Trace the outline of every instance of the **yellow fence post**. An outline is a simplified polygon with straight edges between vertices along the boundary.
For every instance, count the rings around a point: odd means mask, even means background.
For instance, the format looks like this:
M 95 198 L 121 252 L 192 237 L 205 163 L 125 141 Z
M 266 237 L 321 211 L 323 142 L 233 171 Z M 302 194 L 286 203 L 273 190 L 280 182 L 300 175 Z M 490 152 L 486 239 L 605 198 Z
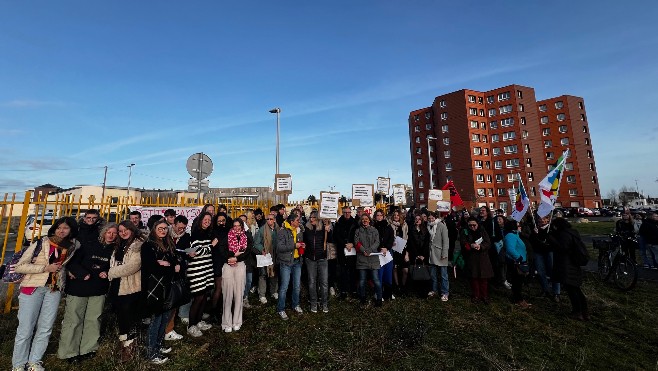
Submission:
M 15 253 L 21 250 L 22 246 L 22 240 L 20 237 L 24 235 L 26 221 L 27 219 L 29 204 L 30 206 L 31 191 L 26 191 L 23 206 L 21 218 L 19 224 L 19 228 L 17 234 L 17 240 L 15 249 Z M 9 284 L 7 288 L 5 304 L 3 312 L 6 314 L 10 312 L 12 303 L 14 288 L 14 284 Z

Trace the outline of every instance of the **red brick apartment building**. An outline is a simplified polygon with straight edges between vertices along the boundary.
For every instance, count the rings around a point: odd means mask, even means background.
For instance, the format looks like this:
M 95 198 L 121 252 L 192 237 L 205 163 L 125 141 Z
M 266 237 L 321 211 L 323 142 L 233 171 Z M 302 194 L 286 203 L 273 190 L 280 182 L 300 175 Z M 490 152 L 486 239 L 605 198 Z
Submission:
M 537 101 L 533 88 L 517 85 L 511 85 L 484 92 L 465 89 L 435 97 L 432 106 L 412 111 L 409 117 L 410 150 L 415 203 L 421 207 L 427 204 L 427 190 L 440 188 L 449 180 L 453 180 L 467 207 L 485 205 L 510 211 L 510 202 L 508 191 L 516 174 L 520 174 L 532 202 L 536 204 L 540 200 L 538 184 L 567 147 L 571 150 L 562 180 L 556 205 L 564 207 L 601 207 L 601 199 L 595 162 L 583 98 L 568 95 Z

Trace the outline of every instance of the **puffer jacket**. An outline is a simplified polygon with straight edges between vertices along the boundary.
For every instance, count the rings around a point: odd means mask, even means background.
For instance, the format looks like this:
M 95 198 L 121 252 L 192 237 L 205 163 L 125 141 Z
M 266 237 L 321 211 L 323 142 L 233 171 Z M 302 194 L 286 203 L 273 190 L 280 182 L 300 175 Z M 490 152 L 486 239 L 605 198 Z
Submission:
M 19 287 L 41 287 L 45 286 L 48 280 L 50 273 L 45 271 L 45 267 L 49 264 L 50 248 L 50 242 L 48 237 L 42 237 L 42 247 L 40 253 L 32 260 L 32 256 L 37 245 L 37 241 L 33 242 L 23 254 L 15 268 L 15 272 L 25 274 L 25 275 Z M 67 256 L 63 263 L 61 268 L 58 273 L 58 281 L 57 286 L 62 290 L 64 290 L 66 279 L 65 280 L 67 271 L 66 266 L 80 246 L 79 242 L 74 239 L 71 247 L 68 249 Z
M 141 248 L 143 241 L 135 239 L 131 245 L 127 248 L 122 262 L 115 259 L 115 255 L 113 252 L 110 262 L 110 268 L 108 272 L 108 278 L 110 281 L 114 279 L 120 279 L 118 296 L 121 296 L 136 293 L 141 291 Z
M 357 254 L 356 269 L 379 269 L 380 267 L 379 256 L 365 256 L 364 253 L 373 253 L 378 252 L 380 243 L 379 238 L 379 234 L 375 227 L 369 226 L 366 228 L 359 226 L 355 232 L 354 239 L 354 244 L 356 248 L 360 242 L 361 246 Z
M 303 234 L 300 230 L 297 234 L 297 241 L 294 241 L 292 232 L 288 228 L 282 227 L 277 233 L 277 238 L 276 259 L 280 264 L 284 264 L 289 266 L 294 263 L 294 254 L 295 246 L 296 242 L 302 242 Z
M 306 224 L 303 234 L 303 240 L 306 245 L 304 255 L 305 259 L 316 260 L 327 259 L 327 252 L 325 248 L 325 226 L 320 221 L 315 227 L 309 220 Z M 331 226 L 330 224 L 326 231 L 326 237 L 327 241 L 330 240 Z

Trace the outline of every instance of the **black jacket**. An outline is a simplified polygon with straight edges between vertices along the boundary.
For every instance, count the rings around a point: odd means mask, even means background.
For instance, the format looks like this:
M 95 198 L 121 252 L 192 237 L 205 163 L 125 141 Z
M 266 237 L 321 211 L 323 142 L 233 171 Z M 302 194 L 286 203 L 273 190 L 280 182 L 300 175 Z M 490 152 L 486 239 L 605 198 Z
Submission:
M 157 245 L 154 241 L 148 240 L 141 246 L 141 274 L 142 294 L 146 300 L 145 309 L 147 315 L 162 313 L 165 300 L 171 286 L 175 273 L 175 266 L 179 264 L 178 257 L 174 251 L 160 251 Z M 170 263 L 169 267 L 158 264 L 158 260 L 164 260 Z
M 357 227 L 357 221 L 355 218 L 351 217 L 348 219 L 343 216 L 341 216 L 335 224 L 333 234 L 333 239 L 336 246 L 337 254 L 337 258 L 339 262 L 344 262 L 346 258 L 344 252 L 345 245 L 348 243 L 353 243 L 354 233 Z
M 415 225 L 409 229 L 409 236 L 406 249 L 409 255 L 409 261 L 413 264 L 415 260 L 418 256 L 423 256 L 426 260 L 423 261 L 427 264 L 429 261 L 429 245 L 431 236 L 425 225 L 421 225 L 420 230 L 417 230 Z
M 581 267 L 571 258 L 572 252 L 576 247 L 576 243 L 575 239 L 580 239 L 580 235 L 576 230 L 572 229 L 569 223 L 561 218 L 557 218 L 553 222 L 548 240 L 554 252 L 553 273 L 551 277 L 553 282 L 561 283 L 576 286 L 582 286 L 583 274 Z
M 379 234 L 380 243 L 379 248 L 385 248 L 391 251 L 395 240 L 395 237 L 392 229 L 386 220 L 381 220 L 383 221 L 374 222 L 374 226 L 377 230 Z
M 305 248 L 304 257 L 311 260 L 327 259 L 327 255 L 325 247 L 325 229 L 322 224 L 314 226 L 310 222 L 307 223 L 303 233 L 303 241 L 306 245 Z M 332 232 L 327 232 L 327 241 L 329 241 L 329 237 Z
M 101 272 L 108 272 L 110 265 L 110 259 L 115 247 L 115 244 L 102 245 L 97 239 L 94 243 L 87 243 L 84 247 L 77 250 L 67 265 L 67 269 L 75 278 L 68 277 L 65 288 L 65 292 L 69 295 L 81 297 L 87 297 L 104 295 L 108 292 L 110 281 L 106 278 L 99 278 Z M 89 274 L 89 280 L 83 279 Z
M 643 238 L 644 243 L 654 245 L 658 245 L 658 223 L 648 218 L 642 222 L 639 231 L 639 235 Z
M 97 222 L 92 225 L 86 224 L 83 220 L 79 225 L 78 230 L 78 234 L 76 238 L 80 243 L 82 249 L 89 245 L 98 242 L 99 238 L 100 229 L 102 225 L 103 221 L 99 219 Z

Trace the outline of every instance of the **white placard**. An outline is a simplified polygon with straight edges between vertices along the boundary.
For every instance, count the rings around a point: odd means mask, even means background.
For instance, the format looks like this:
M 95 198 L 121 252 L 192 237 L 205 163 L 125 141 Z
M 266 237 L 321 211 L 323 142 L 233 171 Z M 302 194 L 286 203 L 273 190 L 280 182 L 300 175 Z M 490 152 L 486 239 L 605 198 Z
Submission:
M 269 254 L 263 255 L 260 254 L 256 255 L 257 263 L 257 267 L 264 267 L 273 265 L 273 262 L 271 254 L 267 253 Z
M 402 254 L 406 245 L 407 241 L 402 238 L 398 236 L 396 236 L 394 244 L 392 248 L 393 248 L 393 251 L 395 251 L 401 254 Z
M 352 189 L 352 198 L 359 200 L 360 204 L 359 206 L 363 206 L 365 207 L 370 206 L 374 206 L 373 184 L 353 184 Z
M 344 252 L 345 256 L 356 256 L 356 248 L 352 248 L 349 252 L 347 248 L 344 248 Z
M 289 175 L 277 175 L 275 185 L 276 183 L 276 191 L 279 192 L 292 192 L 292 177 Z
M 393 188 L 393 193 L 394 203 L 397 205 L 402 205 L 406 203 L 406 190 L 404 185 L 394 185 Z
M 165 210 L 172 209 L 176 212 L 176 215 L 181 215 L 185 216 L 188 220 L 187 232 L 190 232 L 194 219 L 199 215 L 203 207 L 202 206 L 186 207 L 157 207 L 135 206 L 133 207 L 129 207 L 130 211 L 139 211 L 141 214 L 141 220 L 145 226 L 149 218 L 154 215 L 160 215 L 164 217 Z
M 390 178 L 378 177 L 377 180 L 377 193 L 388 195 L 390 191 Z
M 323 219 L 330 219 L 334 220 L 338 218 L 339 201 L 340 197 L 340 193 L 336 192 L 320 192 L 320 200 L 319 217 Z
M 443 199 L 443 191 L 441 190 L 436 190 L 432 189 L 434 190 L 429 190 L 428 199 L 431 200 L 442 201 Z
M 385 255 L 381 255 L 379 256 L 380 266 L 382 267 L 393 260 L 393 257 L 391 252 L 387 252 Z
M 444 212 L 449 213 L 450 211 L 451 204 L 450 201 L 437 201 L 436 204 L 436 212 Z

